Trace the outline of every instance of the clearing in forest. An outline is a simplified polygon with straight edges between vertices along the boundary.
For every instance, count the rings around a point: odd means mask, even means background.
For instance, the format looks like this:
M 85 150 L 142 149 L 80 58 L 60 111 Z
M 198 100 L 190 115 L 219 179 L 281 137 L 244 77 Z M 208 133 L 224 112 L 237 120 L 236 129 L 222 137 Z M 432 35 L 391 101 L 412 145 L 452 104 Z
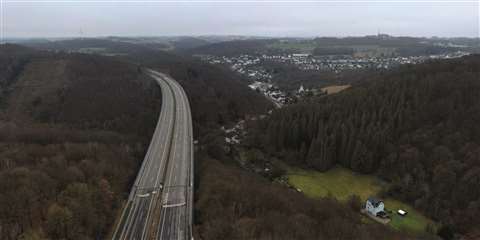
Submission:
M 350 85 L 331 85 L 333 86 L 329 86 L 321 88 L 322 91 L 327 93 L 327 95 L 334 94 L 342 91 L 352 86 Z
M 313 170 L 307 170 L 296 168 L 287 168 L 288 183 L 296 188 L 301 190 L 306 196 L 313 198 L 318 198 L 325 197 L 329 195 L 341 201 L 346 201 L 350 195 L 358 195 L 361 199 L 363 205 L 368 197 L 373 196 L 377 196 L 382 189 L 388 185 L 376 177 L 369 175 L 359 174 L 347 169 L 339 167 L 336 167 L 326 172 L 321 172 Z M 390 215 L 392 220 L 387 224 L 398 230 L 413 233 L 423 233 L 429 223 L 434 225 L 434 222 L 426 217 L 409 205 L 391 198 L 383 199 L 387 211 L 391 211 Z M 408 212 L 407 216 L 403 217 L 399 216 L 396 212 L 399 208 Z

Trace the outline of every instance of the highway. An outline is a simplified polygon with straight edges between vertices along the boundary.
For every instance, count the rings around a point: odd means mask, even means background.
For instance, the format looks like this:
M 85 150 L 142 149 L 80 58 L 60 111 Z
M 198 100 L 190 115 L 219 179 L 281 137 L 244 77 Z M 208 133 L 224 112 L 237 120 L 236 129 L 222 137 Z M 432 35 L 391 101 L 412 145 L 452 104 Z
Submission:
M 146 71 L 158 83 L 162 91 L 162 105 L 160 115 L 151 141 L 130 193 L 127 203 L 117 224 L 112 240 L 171 239 L 192 239 L 193 203 L 193 137 L 191 113 L 188 99 L 182 87 L 173 79 L 167 75 L 151 70 Z

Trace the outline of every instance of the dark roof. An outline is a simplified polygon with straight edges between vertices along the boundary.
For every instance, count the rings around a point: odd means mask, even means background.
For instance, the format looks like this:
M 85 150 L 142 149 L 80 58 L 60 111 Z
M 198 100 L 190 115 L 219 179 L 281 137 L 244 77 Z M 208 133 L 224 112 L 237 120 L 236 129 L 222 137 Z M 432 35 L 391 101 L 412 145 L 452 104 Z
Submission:
M 378 199 L 374 197 L 369 197 L 367 201 L 369 201 L 373 206 L 377 207 L 379 203 L 383 202 L 383 201 Z

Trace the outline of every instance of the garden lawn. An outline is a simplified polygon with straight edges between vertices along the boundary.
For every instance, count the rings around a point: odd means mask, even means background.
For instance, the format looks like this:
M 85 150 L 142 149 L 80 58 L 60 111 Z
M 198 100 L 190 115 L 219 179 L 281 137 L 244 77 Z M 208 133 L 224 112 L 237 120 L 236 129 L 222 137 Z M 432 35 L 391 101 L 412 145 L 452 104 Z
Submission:
M 402 231 L 406 231 L 420 233 L 424 232 L 428 223 L 433 224 L 431 225 L 436 226 L 434 222 L 427 218 L 407 204 L 406 204 L 394 199 L 388 198 L 383 201 L 387 210 L 391 210 L 393 212 L 389 215 L 391 216 L 391 221 L 389 225 L 398 230 Z M 408 213 L 404 218 L 396 213 L 399 208 L 408 212 Z

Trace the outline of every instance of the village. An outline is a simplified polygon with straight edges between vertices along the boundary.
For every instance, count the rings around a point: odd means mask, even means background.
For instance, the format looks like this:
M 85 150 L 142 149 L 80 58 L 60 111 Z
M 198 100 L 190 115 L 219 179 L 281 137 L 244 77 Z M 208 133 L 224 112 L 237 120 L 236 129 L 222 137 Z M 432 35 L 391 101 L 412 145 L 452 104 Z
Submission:
M 444 59 L 461 57 L 468 54 L 467 52 L 458 51 L 456 52 L 434 55 L 402 57 L 388 57 L 368 56 L 358 57 L 360 56 L 342 55 L 314 56 L 310 54 L 303 53 L 270 55 L 263 54 L 251 55 L 245 54 L 231 57 L 227 56 L 197 55 L 202 61 L 214 64 L 226 65 L 232 70 L 246 77 L 253 82 L 248 86 L 253 90 L 258 91 L 274 103 L 275 107 L 279 108 L 291 102 L 295 98 L 312 89 L 306 89 L 302 86 L 295 92 L 291 93 L 287 93 L 278 88 L 272 81 L 272 74 L 263 66 L 267 62 L 273 62 L 293 65 L 304 71 L 326 71 L 338 73 L 343 71 L 367 69 L 386 69 L 405 64 L 418 64 L 430 59 Z
M 416 64 L 424 62 L 431 59 L 444 59 L 461 57 L 469 54 L 469 53 L 461 51 L 432 55 L 417 56 L 401 57 L 402 56 L 387 57 L 364 55 L 358 55 L 354 56 L 350 55 L 334 55 L 316 56 L 306 53 L 283 54 L 273 55 L 260 54 L 256 55 L 251 55 L 245 54 L 231 57 L 223 56 L 199 55 L 200 59 L 209 63 L 216 64 L 224 64 L 229 66 L 233 70 L 250 78 L 250 79 L 264 81 L 272 78 L 272 75 L 266 71 L 262 64 L 268 61 L 287 64 L 291 64 L 296 66 L 302 70 L 327 71 L 332 71 L 338 73 L 347 70 L 354 70 L 370 68 L 371 69 L 387 69 L 404 64 Z

